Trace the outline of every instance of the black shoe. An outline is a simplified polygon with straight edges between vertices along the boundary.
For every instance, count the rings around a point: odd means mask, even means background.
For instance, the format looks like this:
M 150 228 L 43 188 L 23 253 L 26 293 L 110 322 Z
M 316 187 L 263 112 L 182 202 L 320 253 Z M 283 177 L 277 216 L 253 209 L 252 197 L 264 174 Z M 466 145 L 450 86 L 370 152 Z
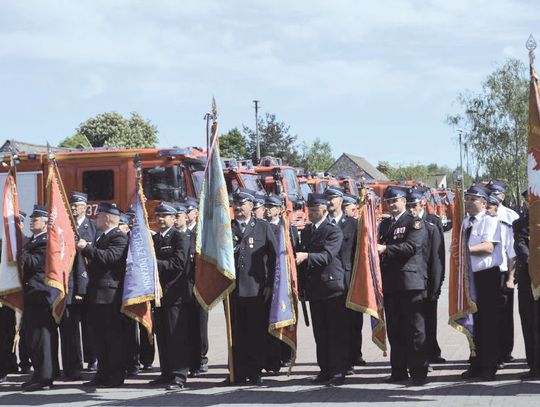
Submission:
M 358 357 L 354 364 L 354 365 L 359 366 L 365 366 L 367 364 L 365 360 L 361 357 Z
M 31 392 L 43 390 L 50 390 L 52 387 L 52 383 L 48 383 L 38 382 L 37 381 L 24 386 L 22 390 L 25 392 Z
M 315 377 L 310 380 L 312 384 L 325 384 L 329 382 L 331 378 L 331 377 L 325 374 L 320 373 Z
M 505 365 L 505 363 L 503 362 L 499 362 L 499 364 L 497 366 L 498 369 L 504 369 Z
M 236 377 L 234 383 L 231 383 L 230 378 L 231 377 L 227 377 L 221 384 L 225 386 L 230 386 L 243 385 L 247 384 L 247 379 L 244 377 Z
M 468 369 L 461 374 L 461 378 L 468 380 L 469 379 L 479 378 L 480 377 L 480 373 L 476 371 L 469 369 Z
M 291 360 L 285 360 L 281 361 L 281 367 L 290 367 L 291 365 Z
M 185 383 L 181 380 L 179 379 L 175 379 L 169 383 L 166 388 L 166 390 L 172 391 L 176 390 L 180 390 L 184 388 L 185 387 Z
M 189 378 L 193 378 L 201 376 L 201 372 L 198 370 L 191 370 L 188 375 Z
M 384 380 L 385 383 L 393 383 L 402 382 L 408 380 L 408 376 L 407 374 L 403 375 L 395 375 L 393 374 Z
M 540 376 L 536 374 L 533 370 L 529 370 L 529 371 L 521 375 L 520 378 L 522 380 L 536 380 L 540 378 Z
M 202 373 L 207 373 L 209 369 L 208 364 L 206 363 L 202 364 L 201 364 L 198 370 Z
M 67 375 L 64 377 L 64 381 L 69 381 L 67 382 L 74 381 L 78 381 L 82 380 L 82 375 L 80 374 L 75 373 L 73 374 Z
M 343 385 L 345 380 L 345 375 L 341 374 L 334 376 L 328 381 L 326 385 L 331 387 L 335 387 Z
M 155 379 L 154 379 L 147 383 L 152 386 L 159 385 L 170 383 L 171 379 L 166 377 L 166 376 L 161 375 Z
M 261 376 L 259 375 L 254 375 L 250 377 L 248 381 L 250 385 L 260 386 L 263 385 L 263 380 Z
M 21 367 L 21 373 L 24 374 L 28 374 L 32 372 L 32 368 L 30 367 Z
M 2 383 L 6 381 L 7 379 L 7 375 L 2 375 L 4 376 L 0 376 L 0 383 Z
M 139 373 L 139 369 L 137 368 L 135 369 L 131 369 L 133 370 L 126 371 L 126 377 L 129 378 L 136 377 Z
M 429 372 L 433 372 L 433 367 L 430 365 L 427 366 L 427 371 Z
M 348 376 L 354 375 L 356 373 L 353 367 L 351 367 L 346 371 L 345 375 Z
M 94 372 L 97 371 L 97 362 L 89 362 L 87 366 L 86 371 Z
M 100 387 L 107 388 L 113 388 L 120 387 L 124 385 L 124 381 L 122 379 L 121 381 L 111 382 L 109 382 L 105 384 L 102 386 Z
M 268 376 L 279 376 L 280 372 L 279 370 L 265 369 L 267 373 Z
M 153 368 L 152 364 L 144 364 L 142 368 L 143 371 L 152 371 L 153 369 Z
M 422 386 L 427 383 L 427 378 L 425 377 L 413 377 L 412 380 L 413 385 L 416 386 Z
M 495 381 L 495 373 L 487 372 L 481 374 L 481 380 L 484 381 Z
M 440 356 L 436 356 L 429 359 L 429 363 L 436 364 L 443 364 L 447 362 L 446 359 Z
M 510 363 L 515 361 L 515 358 L 511 355 L 509 355 L 505 357 L 504 360 L 505 363 Z

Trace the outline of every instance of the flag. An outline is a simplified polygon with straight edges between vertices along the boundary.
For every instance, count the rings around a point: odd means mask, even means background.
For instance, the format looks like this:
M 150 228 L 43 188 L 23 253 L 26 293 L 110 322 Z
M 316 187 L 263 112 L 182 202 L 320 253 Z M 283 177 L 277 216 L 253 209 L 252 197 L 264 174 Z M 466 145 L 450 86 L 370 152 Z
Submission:
M 71 213 L 69 204 L 56 163 L 54 159 L 49 161 L 49 173 L 46 186 L 48 211 L 48 236 L 45 263 L 45 283 L 57 290 L 53 293 L 52 301 L 53 305 L 52 308 L 53 316 L 56 322 L 60 323 L 65 307 L 65 300 L 68 290 L 69 277 L 72 270 L 73 264 L 76 254 L 76 250 L 75 243 L 77 234 L 77 230 Z
M 284 211 L 279 226 L 279 230 L 276 261 L 276 266 L 274 278 L 273 290 L 270 307 L 268 332 L 292 348 L 293 354 L 291 368 L 296 356 L 297 338 L 296 320 L 298 298 L 296 265 L 291 240 L 289 226 L 285 212 Z
M 197 227 L 194 294 L 203 308 L 209 310 L 235 287 L 235 275 L 234 254 L 228 194 L 223 172 L 220 156 L 216 124 L 209 154 L 199 200 L 199 215 Z
M 147 215 L 144 202 L 141 182 L 138 178 L 134 210 L 135 214 L 132 229 L 129 235 L 129 243 L 123 291 L 121 312 L 142 324 L 148 332 L 148 336 L 151 342 L 153 341 L 153 327 L 150 301 L 154 300 L 156 305 L 160 307 L 161 290 L 156 257 L 151 234 L 147 219 Z
M 540 95 L 538 87 L 538 75 L 532 63 L 530 69 L 531 78 L 530 83 L 529 106 L 528 147 L 528 189 L 530 233 L 530 247 L 529 266 L 528 268 L 531 280 L 531 287 L 535 301 L 540 298 Z
M 22 249 L 22 232 L 19 226 L 19 210 L 15 171 L 13 166 L 9 171 L 6 178 L 3 194 L 3 219 L 4 225 L 2 239 L 0 270 L 0 302 L 21 313 L 23 309 L 23 298 L 22 279 L 19 270 L 18 258 Z
M 358 213 L 357 245 L 349 290 L 347 296 L 347 307 L 356 311 L 368 314 L 371 318 L 372 341 L 386 354 L 386 326 L 384 316 L 384 309 L 381 272 L 377 244 L 377 226 L 376 209 L 372 195 L 363 189 L 361 195 L 361 201 Z
M 474 284 L 473 272 L 470 266 L 469 261 L 466 232 L 461 225 L 464 217 L 463 195 L 461 189 L 456 189 L 455 199 L 450 256 L 449 289 L 449 324 L 454 328 L 465 335 L 469 343 L 471 354 L 475 356 L 475 349 L 473 337 L 474 332 L 473 315 L 477 310 L 476 301 L 476 292 Z

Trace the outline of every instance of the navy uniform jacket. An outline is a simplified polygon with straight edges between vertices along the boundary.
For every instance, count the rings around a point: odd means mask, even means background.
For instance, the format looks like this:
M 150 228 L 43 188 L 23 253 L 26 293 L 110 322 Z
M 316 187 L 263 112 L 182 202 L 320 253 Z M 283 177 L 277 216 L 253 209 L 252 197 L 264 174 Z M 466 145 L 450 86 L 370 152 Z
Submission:
M 88 275 L 89 279 L 87 288 L 86 301 L 89 304 L 110 304 L 115 303 L 120 304 L 123 290 L 123 285 L 126 267 L 126 261 L 128 246 L 128 237 L 118 228 L 114 228 L 96 242 L 89 244 L 82 250 L 82 254 L 88 259 Z M 100 236 L 99 232 L 96 237 Z
M 409 212 L 404 212 L 392 226 L 392 217 L 385 218 L 380 224 L 379 233 L 379 243 L 387 246 L 385 251 L 381 256 L 381 269 L 383 284 L 383 292 L 388 293 L 397 292 L 407 290 L 425 290 L 427 285 L 427 267 L 425 259 L 423 246 L 426 240 L 426 230 L 423 220 L 413 217 Z
M 75 295 L 83 296 L 86 295 L 88 280 L 88 276 L 86 266 L 86 261 L 80 252 L 77 252 L 74 262 L 72 271 L 70 274 L 68 285 L 68 292 L 66 298 L 66 303 L 71 304 Z M 87 218 L 86 217 L 78 228 L 79 237 L 89 242 L 93 242 L 96 234 L 96 226 L 94 222 Z
M 527 214 L 514 221 L 512 226 L 514 234 L 514 247 L 516 255 L 516 278 L 518 286 L 518 290 L 522 290 L 526 291 L 531 289 L 530 285 L 531 283 L 530 277 L 528 271 L 529 247 L 529 215 Z
M 343 234 L 343 241 L 341 246 L 340 255 L 344 270 L 345 270 L 345 278 L 346 286 L 348 287 L 350 283 L 352 268 L 354 264 L 357 240 L 357 220 L 353 218 L 342 215 L 338 223 L 339 226 Z
M 45 284 L 45 261 L 47 241 L 47 233 L 43 233 L 34 239 L 29 238 L 23 247 L 22 255 L 23 287 L 24 304 L 43 306 L 49 307 L 53 288 Z
M 304 228 L 301 233 L 301 243 L 298 252 L 305 252 L 309 253 L 307 260 L 301 264 L 299 269 L 302 288 L 305 294 L 306 300 L 312 301 L 328 299 L 342 295 L 345 291 L 345 272 L 340 258 L 340 254 L 343 238 L 343 234 L 338 226 L 331 223 L 326 218 L 315 231 L 313 225 L 309 225 Z
M 299 242 L 299 236 L 297 227 L 293 225 L 289 225 L 289 234 L 293 251 L 295 251 L 295 248 L 298 246 Z M 276 245 L 278 241 L 278 236 L 281 226 L 282 220 L 280 219 L 278 224 L 269 223 L 270 226 L 274 233 L 276 240 Z
M 444 278 L 444 260 L 440 258 L 441 245 L 444 252 L 444 243 L 441 242 L 441 235 L 437 225 L 425 220 L 424 225 L 427 231 L 427 239 L 424 245 L 425 258 L 427 265 L 427 274 L 428 278 L 427 283 L 427 294 L 428 298 L 432 298 L 439 294 Z
M 424 211 L 422 218 L 422 220 L 429 222 L 433 224 L 437 227 L 440 236 L 441 244 L 439 248 L 438 255 L 443 265 L 443 274 L 441 284 L 444 279 L 444 270 L 446 251 L 445 252 L 444 233 L 444 229 L 440 217 L 434 214 L 430 214 Z
M 189 261 L 188 268 L 189 266 L 188 272 L 190 288 L 191 292 L 193 292 L 193 288 L 195 284 L 195 267 L 196 245 L 197 231 L 197 227 L 194 227 L 193 230 L 188 229 L 184 232 L 188 237 L 190 241 L 189 254 Z
M 162 305 L 167 306 L 178 304 L 191 300 L 191 294 L 189 280 L 189 257 L 190 239 L 188 235 L 179 231 L 172 227 L 162 238 L 160 232 L 153 235 L 154 246 L 156 254 L 159 276 L 163 294 L 161 301 Z
M 275 270 L 277 247 L 275 236 L 269 223 L 252 217 L 247 225 L 243 234 L 240 226 L 236 220 L 232 221 L 232 227 L 236 276 L 236 290 L 239 297 L 253 297 L 262 296 L 263 292 L 266 287 L 272 288 Z

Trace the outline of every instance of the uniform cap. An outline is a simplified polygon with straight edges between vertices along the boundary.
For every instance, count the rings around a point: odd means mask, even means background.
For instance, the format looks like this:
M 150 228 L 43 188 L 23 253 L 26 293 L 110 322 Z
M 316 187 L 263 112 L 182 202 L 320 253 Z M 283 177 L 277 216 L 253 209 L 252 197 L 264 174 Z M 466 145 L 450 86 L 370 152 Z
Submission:
M 487 188 L 491 191 L 499 193 L 505 193 L 506 195 L 507 190 L 507 186 L 503 183 L 497 180 L 493 179 L 486 184 Z
M 155 215 L 175 215 L 177 214 L 177 210 L 173 204 L 168 202 L 162 202 L 156 207 L 155 211 Z
M 260 208 L 260 207 L 264 206 L 266 196 L 262 194 L 258 193 L 255 193 L 254 196 L 254 209 Z
M 119 208 L 117 207 L 115 203 L 111 203 L 103 202 L 98 205 L 97 213 L 106 213 L 114 215 L 120 216 L 121 212 Z
M 472 185 L 466 190 L 465 195 L 477 196 L 483 198 L 487 201 L 489 201 L 489 197 L 491 193 L 491 192 L 488 188 L 481 185 Z
M 265 200 L 265 204 L 266 206 L 270 206 L 281 207 L 283 203 L 283 202 L 282 198 L 274 194 L 269 194 L 271 195 L 266 196 Z
M 330 186 L 324 191 L 324 195 L 329 198 L 338 197 L 343 197 L 344 193 L 341 189 L 335 186 Z
M 121 212 L 119 216 L 120 217 L 119 224 L 122 225 L 129 225 L 130 221 L 131 221 L 130 216 L 127 215 L 127 213 Z
M 489 196 L 488 200 L 488 204 L 490 205 L 494 205 L 499 206 L 501 203 L 500 199 L 498 198 L 496 194 L 492 193 Z
M 186 197 L 186 198 L 183 203 L 187 210 L 187 214 L 188 213 L 193 210 L 198 209 L 198 203 L 196 199 L 192 197 Z
M 23 221 L 26 219 L 27 215 L 27 213 L 23 211 L 19 211 L 19 218 L 22 222 Z
M 255 192 L 244 188 L 243 188 L 238 187 L 233 193 L 233 201 L 236 202 L 246 202 L 244 201 L 254 202 L 255 200 Z
M 323 194 L 317 193 L 311 193 L 308 195 L 308 199 L 307 204 L 309 206 L 328 205 L 328 201 L 327 197 Z
M 48 211 L 46 207 L 46 206 L 39 205 L 35 204 L 33 208 L 33 212 L 31 213 L 30 218 L 43 217 L 48 217 Z
M 178 214 L 180 213 L 187 214 L 188 211 L 187 208 L 183 203 L 177 202 L 174 206 L 177 211 L 177 215 Z
M 407 195 L 406 190 L 402 187 L 396 186 L 392 186 L 392 185 L 387 187 L 383 195 L 383 199 L 386 200 L 394 199 L 404 197 Z
M 358 201 L 356 196 L 349 194 L 344 194 L 343 197 L 343 206 L 352 205 L 356 204 Z
M 76 203 L 80 202 L 87 203 L 88 201 L 88 195 L 82 192 L 72 191 L 74 192 L 71 192 L 69 200 L 69 203 Z
M 412 188 L 407 191 L 406 197 L 407 203 L 408 204 L 416 204 L 420 202 L 421 202 L 422 198 L 424 197 L 425 193 L 419 190 Z

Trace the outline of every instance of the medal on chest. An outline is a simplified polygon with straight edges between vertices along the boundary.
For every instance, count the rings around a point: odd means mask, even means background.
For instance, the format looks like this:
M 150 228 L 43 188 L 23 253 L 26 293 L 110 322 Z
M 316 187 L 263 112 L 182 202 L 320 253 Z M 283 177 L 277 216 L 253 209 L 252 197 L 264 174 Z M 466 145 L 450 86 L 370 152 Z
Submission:
M 253 249 L 254 247 L 254 241 L 253 237 L 249 237 L 248 240 L 248 244 L 250 249 Z

